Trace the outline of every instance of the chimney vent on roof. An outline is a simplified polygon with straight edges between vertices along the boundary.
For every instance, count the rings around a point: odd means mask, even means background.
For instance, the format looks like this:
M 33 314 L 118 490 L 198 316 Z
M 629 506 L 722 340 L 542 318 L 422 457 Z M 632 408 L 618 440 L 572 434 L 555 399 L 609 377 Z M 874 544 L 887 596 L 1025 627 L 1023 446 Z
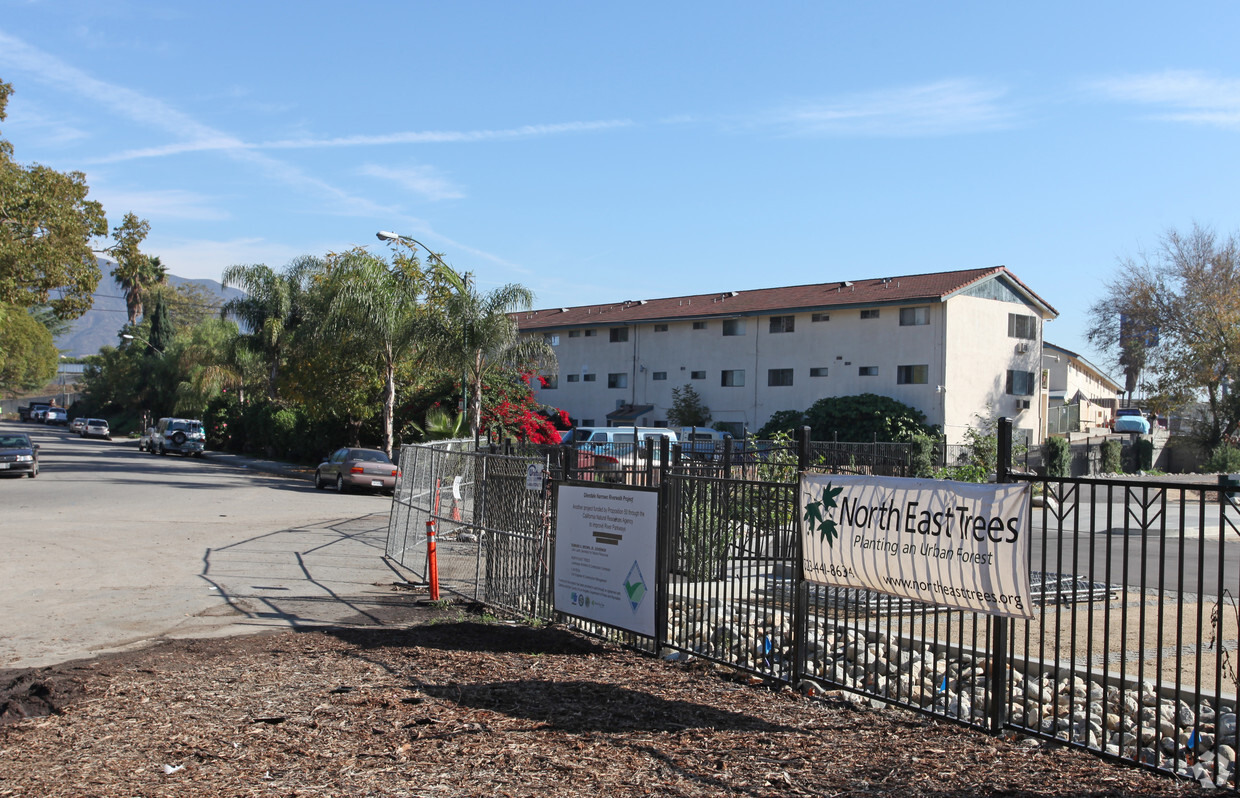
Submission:
M 639 303 L 640 304 L 642 305 L 647 304 L 648 300 L 640 300 Z
M 565 307 L 566 308 L 561 308 L 561 312 L 564 313 L 565 313 L 569 312 L 569 308 Z

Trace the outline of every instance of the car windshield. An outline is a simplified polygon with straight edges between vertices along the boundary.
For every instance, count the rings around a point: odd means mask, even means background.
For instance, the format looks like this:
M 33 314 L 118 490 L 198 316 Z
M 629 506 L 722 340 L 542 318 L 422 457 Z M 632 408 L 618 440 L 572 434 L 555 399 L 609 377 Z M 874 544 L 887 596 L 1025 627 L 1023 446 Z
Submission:
M 385 453 L 380 451 L 364 450 L 351 450 L 349 459 L 356 461 L 389 463 L 391 462 Z
M 8 436 L 0 436 L 0 448 L 10 448 L 27 449 L 31 448 L 31 444 L 29 438 L 24 435 L 10 435 Z

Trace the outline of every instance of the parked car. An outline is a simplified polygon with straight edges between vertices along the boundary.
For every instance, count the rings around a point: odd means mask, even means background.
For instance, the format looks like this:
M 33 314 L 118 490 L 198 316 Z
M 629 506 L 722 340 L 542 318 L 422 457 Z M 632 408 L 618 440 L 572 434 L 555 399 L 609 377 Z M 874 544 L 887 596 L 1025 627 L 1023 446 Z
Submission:
M 80 435 L 84 438 L 99 438 L 111 440 L 111 436 L 109 426 L 107 421 L 103 419 L 92 418 L 87 420 Z
M 21 433 L 0 434 L 0 474 L 20 476 L 27 475 L 32 478 L 37 477 L 39 471 L 38 456 L 39 445 L 32 443 L 28 435 Z
M 67 411 L 63 408 L 59 407 L 49 407 L 45 412 L 43 420 L 47 425 L 56 425 L 67 426 L 69 422 Z
M 399 472 L 386 453 L 381 450 L 343 447 L 330 454 L 317 468 L 315 474 L 315 487 L 321 490 L 332 484 L 341 492 L 351 488 L 382 491 L 387 494 L 394 492 L 396 480 Z
M 45 402 L 33 402 L 28 405 L 18 407 L 19 418 L 23 422 L 38 421 L 37 415 L 41 415 L 50 405 Z
M 1151 428 L 1145 412 L 1139 408 L 1119 408 L 1112 424 L 1112 431 L 1145 434 L 1150 434 Z
M 153 453 L 154 451 L 151 445 L 156 431 L 156 427 L 146 427 L 140 435 L 138 446 L 138 450 L 141 452 L 149 451 Z
M 200 420 L 169 417 L 159 419 L 148 443 L 148 450 L 164 456 L 170 452 L 201 457 L 205 447 L 205 435 Z
M 72 419 L 69 425 L 69 430 L 80 435 L 85 425 L 87 419 L 80 417 Z

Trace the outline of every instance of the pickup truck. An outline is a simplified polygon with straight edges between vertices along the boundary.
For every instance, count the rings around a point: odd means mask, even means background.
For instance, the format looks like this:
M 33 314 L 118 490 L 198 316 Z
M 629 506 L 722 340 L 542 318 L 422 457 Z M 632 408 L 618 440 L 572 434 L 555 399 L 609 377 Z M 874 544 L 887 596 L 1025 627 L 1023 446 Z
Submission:
M 33 402 L 26 406 L 19 406 L 17 410 L 21 422 L 37 421 L 41 421 L 47 410 L 51 405 L 46 402 Z

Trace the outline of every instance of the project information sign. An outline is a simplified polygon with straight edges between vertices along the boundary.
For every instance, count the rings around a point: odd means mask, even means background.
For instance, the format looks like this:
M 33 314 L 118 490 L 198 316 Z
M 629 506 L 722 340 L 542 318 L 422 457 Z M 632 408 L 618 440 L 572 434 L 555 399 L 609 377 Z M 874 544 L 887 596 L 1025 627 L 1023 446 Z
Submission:
M 656 636 L 655 595 L 658 494 L 655 490 L 607 486 L 577 486 L 560 484 L 557 489 L 554 602 L 556 611 L 652 637 Z
M 1029 484 L 974 484 L 935 480 L 837 475 L 804 475 L 801 482 L 804 579 L 822 584 L 865 589 L 921 601 L 1000 616 L 1032 618 L 1029 577 L 1029 519 L 1031 488 Z

